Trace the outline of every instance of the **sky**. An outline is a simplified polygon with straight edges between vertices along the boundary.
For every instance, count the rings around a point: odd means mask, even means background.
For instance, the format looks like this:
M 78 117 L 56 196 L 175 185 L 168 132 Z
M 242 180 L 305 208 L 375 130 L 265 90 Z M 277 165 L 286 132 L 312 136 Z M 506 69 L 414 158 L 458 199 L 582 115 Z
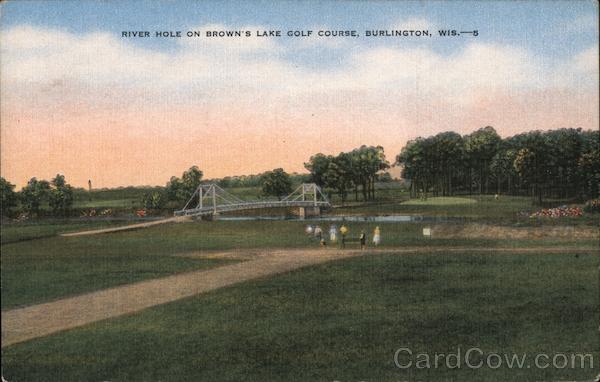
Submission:
M 194 164 L 204 171 L 206 178 L 258 173 L 280 167 L 289 172 L 305 172 L 303 164 L 315 153 L 335 154 L 364 145 L 382 145 L 391 163 L 408 140 L 450 130 L 466 134 L 490 124 L 504 137 L 525 131 L 577 127 L 597 130 L 599 122 L 598 67 L 598 3 L 594 1 L 405 1 L 132 1 L 10 1 L 0 4 L 0 174 L 19 188 L 32 177 L 49 179 L 61 172 L 73 186 L 86 186 L 89 178 L 95 188 L 134 185 L 162 185 Z M 366 30 L 428 30 L 431 37 L 366 37 Z M 206 37 L 206 31 L 250 31 L 251 37 Z M 355 30 L 358 37 L 318 37 L 317 31 Z M 477 35 L 439 36 L 438 30 L 477 31 Z M 149 38 L 123 37 L 125 31 L 149 31 Z M 287 37 L 287 31 L 313 31 L 310 37 Z M 154 37 L 156 31 L 181 32 L 182 37 Z M 257 31 L 281 31 L 282 37 L 258 37 Z M 201 37 L 186 37 L 187 32 L 199 32 Z

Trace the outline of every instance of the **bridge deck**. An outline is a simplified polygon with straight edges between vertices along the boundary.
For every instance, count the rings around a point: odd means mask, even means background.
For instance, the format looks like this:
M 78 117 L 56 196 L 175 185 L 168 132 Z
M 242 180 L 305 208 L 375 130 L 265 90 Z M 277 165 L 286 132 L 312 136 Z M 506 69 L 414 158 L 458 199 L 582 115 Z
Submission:
M 252 209 L 267 208 L 296 207 L 331 207 L 330 203 L 326 201 L 266 201 L 262 202 L 255 202 L 237 203 L 213 206 L 207 206 L 175 211 L 175 216 L 193 216 L 210 215 L 216 213 L 228 212 Z

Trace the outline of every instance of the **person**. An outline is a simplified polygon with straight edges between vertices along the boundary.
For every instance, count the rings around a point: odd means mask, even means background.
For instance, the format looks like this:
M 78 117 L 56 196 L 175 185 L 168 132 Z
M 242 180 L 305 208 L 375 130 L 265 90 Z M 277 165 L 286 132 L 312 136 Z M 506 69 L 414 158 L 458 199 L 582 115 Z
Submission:
M 380 232 L 380 228 L 377 226 L 374 231 L 373 240 L 374 245 L 377 246 L 380 244 L 381 240 Z
M 330 240 L 333 244 L 334 243 L 337 241 L 337 227 L 335 224 L 330 226 L 329 235 L 330 233 Z
M 322 230 L 320 226 L 316 226 L 314 230 L 314 236 L 320 241 L 322 238 Z
M 361 231 L 360 240 L 361 251 L 362 250 L 364 250 L 366 245 L 366 235 L 364 231 Z
M 307 235 L 311 235 L 313 232 L 313 226 L 311 225 L 307 225 L 305 231 Z
M 341 248 L 345 248 L 345 242 L 346 234 L 347 234 L 349 230 L 348 229 L 345 225 L 342 225 L 340 229 L 341 237 Z

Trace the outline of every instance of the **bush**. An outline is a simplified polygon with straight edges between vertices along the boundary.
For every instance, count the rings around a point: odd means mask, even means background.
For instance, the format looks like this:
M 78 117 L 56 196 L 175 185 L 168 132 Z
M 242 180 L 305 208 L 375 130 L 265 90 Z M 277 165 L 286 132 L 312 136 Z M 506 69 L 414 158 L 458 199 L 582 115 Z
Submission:
M 584 211 L 590 213 L 596 213 L 600 212 L 600 199 L 594 199 L 586 202 L 584 206 Z

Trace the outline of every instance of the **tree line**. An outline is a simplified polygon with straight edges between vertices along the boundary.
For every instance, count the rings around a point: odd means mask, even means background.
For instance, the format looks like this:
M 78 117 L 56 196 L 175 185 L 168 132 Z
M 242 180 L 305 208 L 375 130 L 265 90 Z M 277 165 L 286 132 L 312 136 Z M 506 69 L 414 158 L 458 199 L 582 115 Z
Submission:
M 545 131 L 531 131 L 503 139 L 497 133 L 493 127 L 487 126 L 467 135 L 462 136 L 454 132 L 444 132 L 425 138 L 420 137 L 408 142 L 395 159 L 397 164 L 402 166 L 402 177 L 411 180 L 411 194 L 414 198 L 420 193 L 427 192 L 444 196 L 459 193 L 490 193 L 532 196 L 540 204 L 544 197 L 567 199 L 590 199 L 598 196 L 600 177 L 600 133 L 596 131 L 568 128 Z
M 337 156 L 327 155 L 320 153 L 313 156 L 304 165 L 310 174 L 310 180 L 319 186 L 324 189 L 334 190 L 340 197 L 343 204 L 347 199 L 348 194 L 353 191 L 357 202 L 359 199 L 359 193 L 364 201 L 375 199 L 375 183 L 382 171 L 390 167 L 389 163 L 386 159 L 383 147 L 379 146 L 366 146 L 364 145 L 348 152 L 341 152 Z
M 43 205 L 47 204 L 50 208 L 54 216 L 66 216 L 70 210 L 73 204 L 73 187 L 66 182 L 64 175 L 58 174 L 50 182 L 45 180 L 39 180 L 35 177 L 30 179 L 25 187 L 19 192 L 15 192 L 15 186 L 2 177 L 0 177 L 1 208 L 2 216 L 6 216 L 19 202 L 23 212 L 38 215 Z
M 394 165 L 402 166 L 402 177 L 410 182 L 410 193 L 412 197 L 428 193 L 438 196 L 449 196 L 459 194 L 489 193 L 532 196 L 540 204 L 544 197 L 581 200 L 597 198 L 600 188 L 600 132 L 569 128 L 545 131 L 531 131 L 502 139 L 493 128 L 488 126 L 463 136 L 455 132 L 444 132 L 425 138 L 419 137 L 406 143 L 395 159 Z M 148 209 L 160 209 L 167 206 L 176 207 L 187 201 L 201 183 L 216 183 L 223 188 L 246 187 L 260 187 L 262 196 L 282 197 L 292 192 L 293 184 L 314 182 L 329 194 L 336 192 L 344 203 L 353 191 L 355 200 L 369 201 L 375 198 L 375 181 L 391 180 L 389 174 L 385 172 L 390 166 L 382 146 L 364 146 L 336 155 L 314 154 L 304 165 L 309 174 L 289 174 L 280 168 L 260 174 L 204 180 L 202 171 L 196 166 L 192 166 L 179 177 L 173 176 L 164 186 L 145 192 L 141 204 Z M 23 212 L 38 214 L 43 205 L 48 205 L 54 216 L 67 215 L 73 204 L 73 189 L 60 173 L 50 181 L 32 178 L 20 192 L 15 192 L 15 186 L 0 177 L 1 207 L 3 216 L 18 204 Z

